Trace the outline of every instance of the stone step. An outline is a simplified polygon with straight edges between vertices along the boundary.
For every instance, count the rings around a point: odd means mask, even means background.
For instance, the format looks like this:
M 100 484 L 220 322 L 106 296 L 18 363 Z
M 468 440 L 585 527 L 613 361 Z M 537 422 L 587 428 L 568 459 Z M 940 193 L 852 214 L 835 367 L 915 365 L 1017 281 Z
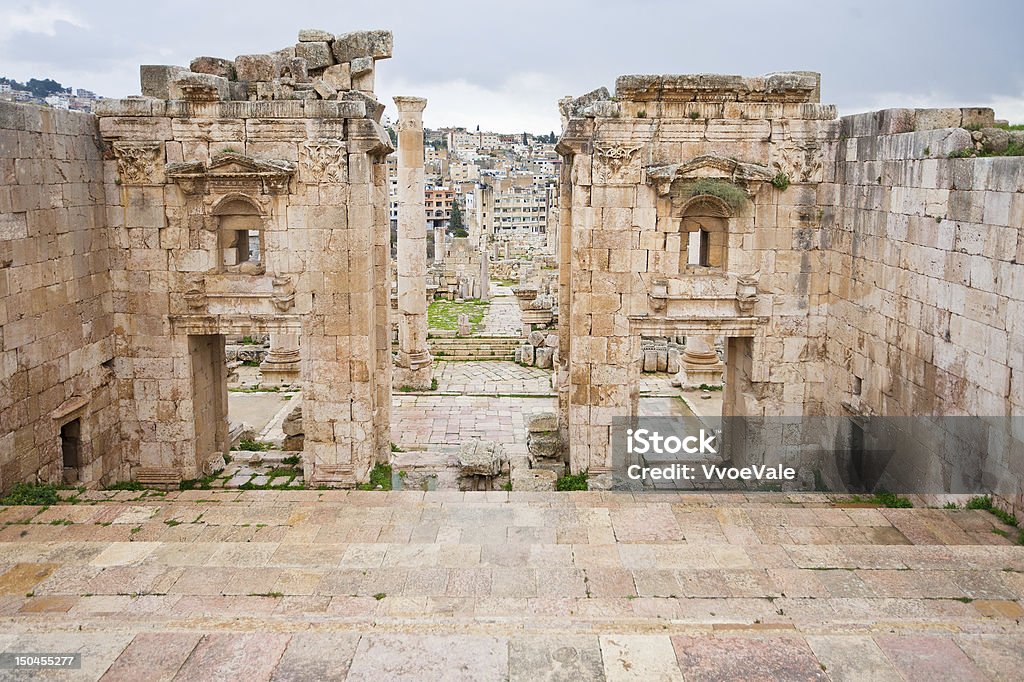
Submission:
M 1024 657 L 1019 621 L 1024 617 L 1024 546 L 1014 545 L 1015 531 L 984 510 L 847 508 L 827 494 L 684 494 L 355 491 L 334 490 L 144 492 L 140 491 L 60 491 L 77 504 L 0 508 L 0 637 L 7 651 L 83 651 L 83 679 L 99 679 L 111 664 L 111 677 L 139 678 L 142 665 L 148 676 L 219 677 L 296 677 L 295 670 L 326 670 L 325 656 L 355 679 L 391 679 L 413 664 L 420 679 L 441 679 L 457 668 L 469 679 L 545 679 L 552 670 L 567 679 L 713 679 L 727 660 L 740 679 L 917 679 L 927 665 L 935 679 L 1018 679 Z

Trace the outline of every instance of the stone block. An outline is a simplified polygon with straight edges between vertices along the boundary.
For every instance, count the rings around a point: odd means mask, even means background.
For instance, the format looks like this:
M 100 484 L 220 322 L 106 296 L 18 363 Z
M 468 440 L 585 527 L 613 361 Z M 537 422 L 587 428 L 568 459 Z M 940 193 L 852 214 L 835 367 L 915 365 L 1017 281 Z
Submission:
M 334 40 L 334 34 L 320 29 L 301 29 L 298 34 L 298 40 L 300 43 L 313 42 L 322 42 L 329 43 Z
M 172 81 L 190 73 L 189 69 L 183 67 L 170 65 L 141 65 L 140 70 L 140 79 L 141 91 L 144 96 L 162 99 L 170 99 L 170 89 Z
M 527 430 L 532 433 L 540 433 L 557 431 L 558 427 L 558 421 L 557 414 L 553 412 L 541 412 L 528 415 L 526 422 Z
M 295 51 L 296 57 L 305 59 L 309 69 L 313 70 L 318 69 L 325 68 L 334 64 L 333 56 L 328 42 L 300 42 L 295 45 Z
M 539 347 L 544 345 L 546 336 L 544 332 L 538 331 L 532 331 L 528 337 L 528 341 L 532 346 Z
M 962 115 L 960 109 L 950 108 L 943 108 L 939 109 L 916 109 L 916 121 L 914 129 L 918 131 L 948 128 L 956 128 L 961 126 Z
M 534 346 L 527 343 L 522 345 L 520 348 L 521 357 L 520 362 L 525 365 L 529 366 L 533 366 L 535 359 L 534 352 Z
M 331 99 L 335 98 L 337 94 L 337 90 L 320 78 L 313 81 L 313 89 L 322 99 Z
M 964 127 L 986 127 L 993 126 L 995 121 L 993 108 L 961 108 L 961 121 L 960 125 Z
M 555 350 L 549 347 L 540 347 L 535 350 L 535 366 L 539 368 L 547 369 L 552 367 L 552 357 Z
M 527 450 L 530 455 L 535 458 L 558 458 L 562 448 L 561 438 L 557 432 L 551 432 L 547 433 L 530 433 L 527 444 Z
M 338 90 L 343 91 L 351 89 L 351 75 L 349 62 L 342 64 L 337 64 L 327 67 L 322 74 L 322 78 Z
M 461 476 L 480 476 L 491 477 L 499 475 L 506 459 L 502 445 L 494 442 L 476 439 L 460 445 L 457 457 Z
M 355 90 L 351 90 L 344 93 L 341 97 L 342 100 L 354 103 L 362 103 L 365 107 L 365 115 L 379 124 L 386 105 L 381 103 L 375 98 L 363 92 Z
M 360 57 L 353 59 L 350 63 L 350 72 L 353 78 L 369 73 L 373 71 L 373 59 L 369 57 Z
M 211 93 L 211 97 L 215 97 L 218 100 L 225 100 L 230 98 L 229 81 L 225 78 L 209 74 L 186 72 L 186 74 L 176 78 L 172 81 L 169 90 L 170 99 L 180 100 L 188 98 L 188 91 L 201 88 Z
M 382 30 L 351 32 L 337 36 L 331 45 L 336 60 L 340 63 L 349 62 L 360 57 L 370 57 L 374 59 L 384 59 L 392 57 L 393 43 L 393 38 L 390 31 Z
M 192 60 L 190 64 L 190 70 L 196 73 L 200 73 L 218 76 L 231 80 L 235 78 L 235 74 L 234 61 L 216 57 L 202 56 Z
M 557 475 L 555 471 L 544 469 L 535 469 L 518 467 L 512 470 L 511 479 L 512 490 L 519 492 L 539 492 L 554 491 Z
M 237 79 L 244 81 L 270 81 L 277 77 L 277 60 L 269 54 L 251 54 L 249 55 L 239 55 L 234 61 Z

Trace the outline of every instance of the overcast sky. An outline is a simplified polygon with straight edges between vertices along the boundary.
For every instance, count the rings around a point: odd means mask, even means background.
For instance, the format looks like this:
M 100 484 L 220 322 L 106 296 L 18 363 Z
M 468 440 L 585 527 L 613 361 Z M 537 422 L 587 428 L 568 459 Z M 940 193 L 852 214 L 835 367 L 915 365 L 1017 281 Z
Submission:
M 616 75 L 631 73 L 727 73 L 754 75 L 783 70 L 822 71 L 822 101 L 839 105 L 841 114 L 895 106 L 993 106 L 998 117 L 1024 123 L 1024 3 L 1017 0 L 903 2 L 899 0 L 859 1 L 732 0 L 728 2 L 672 0 L 457 2 L 447 0 L 319 1 L 244 0 L 240 2 L 129 0 L 0 0 L 0 74 L 20 80 L 47 77 L 113 97 L 139 93 L 138 64 L 187 64 L 198 55 L 227 57 L 275 50 L 295 42 L 299 28 L 321 28 L 335 33 L 386 27 L 395 35 L 394 59 L 377 63 L 377 94 L 394 118 L 393 95 L 427 96 L 426 125 L 461 125 L 505 132 L 558 130 L 557 98 L 604 85 L 612 89 Z

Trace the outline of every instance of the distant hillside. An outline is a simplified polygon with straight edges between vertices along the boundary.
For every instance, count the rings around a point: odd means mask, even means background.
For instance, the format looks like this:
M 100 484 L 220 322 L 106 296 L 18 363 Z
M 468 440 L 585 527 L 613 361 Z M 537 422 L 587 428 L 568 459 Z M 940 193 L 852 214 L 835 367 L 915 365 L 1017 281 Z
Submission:
M 30 93 L 35 97 L 42 99 L 50 95 L 61 93 L 66 94 L 71 94 L 71 87 L 65 88 L 62 84 L 51 79 L 45 79 L 41 80 L 33 78 L 24 83 L 4 77 L 0 77 L 0 84 L 7 84 L 14 90 L 26 91 Z

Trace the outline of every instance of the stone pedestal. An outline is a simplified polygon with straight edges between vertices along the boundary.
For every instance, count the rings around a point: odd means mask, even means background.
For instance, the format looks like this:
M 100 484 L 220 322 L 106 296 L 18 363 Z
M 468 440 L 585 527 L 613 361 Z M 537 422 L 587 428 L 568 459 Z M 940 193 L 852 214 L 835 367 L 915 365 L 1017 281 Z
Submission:
M 393 381 L 396 386 L 429 391 L 432 381 L 432 360 L 427 342 L 426 255 L 427 222 L 424 201 L 425 176 L 424 169 L 422 112 L 426 105 L 425 98 L 409 97 L 394 97 L 399 114 L 397 126 L 398 142 L 398 221 L 397 240 L 398 320 L 399 342 Z
M 277 334 L 271 333 L 270 338 L 270 350 L 259 367 L 262 379 L 261 384 L 265 386 L 275 386 L 299 384 L 301 376 L 301 360 L 298 334 Z
M 681 356 L 681 369 L 678 375 L 679 384 L 684 388 L 697 388 L 702 384 L 711 385 L 721 385 L 724 371 L 724 363 L 720 361 L 717 353 L 714 349 L 714 337 L 694 336 L 687 336 L 686 345 Z

